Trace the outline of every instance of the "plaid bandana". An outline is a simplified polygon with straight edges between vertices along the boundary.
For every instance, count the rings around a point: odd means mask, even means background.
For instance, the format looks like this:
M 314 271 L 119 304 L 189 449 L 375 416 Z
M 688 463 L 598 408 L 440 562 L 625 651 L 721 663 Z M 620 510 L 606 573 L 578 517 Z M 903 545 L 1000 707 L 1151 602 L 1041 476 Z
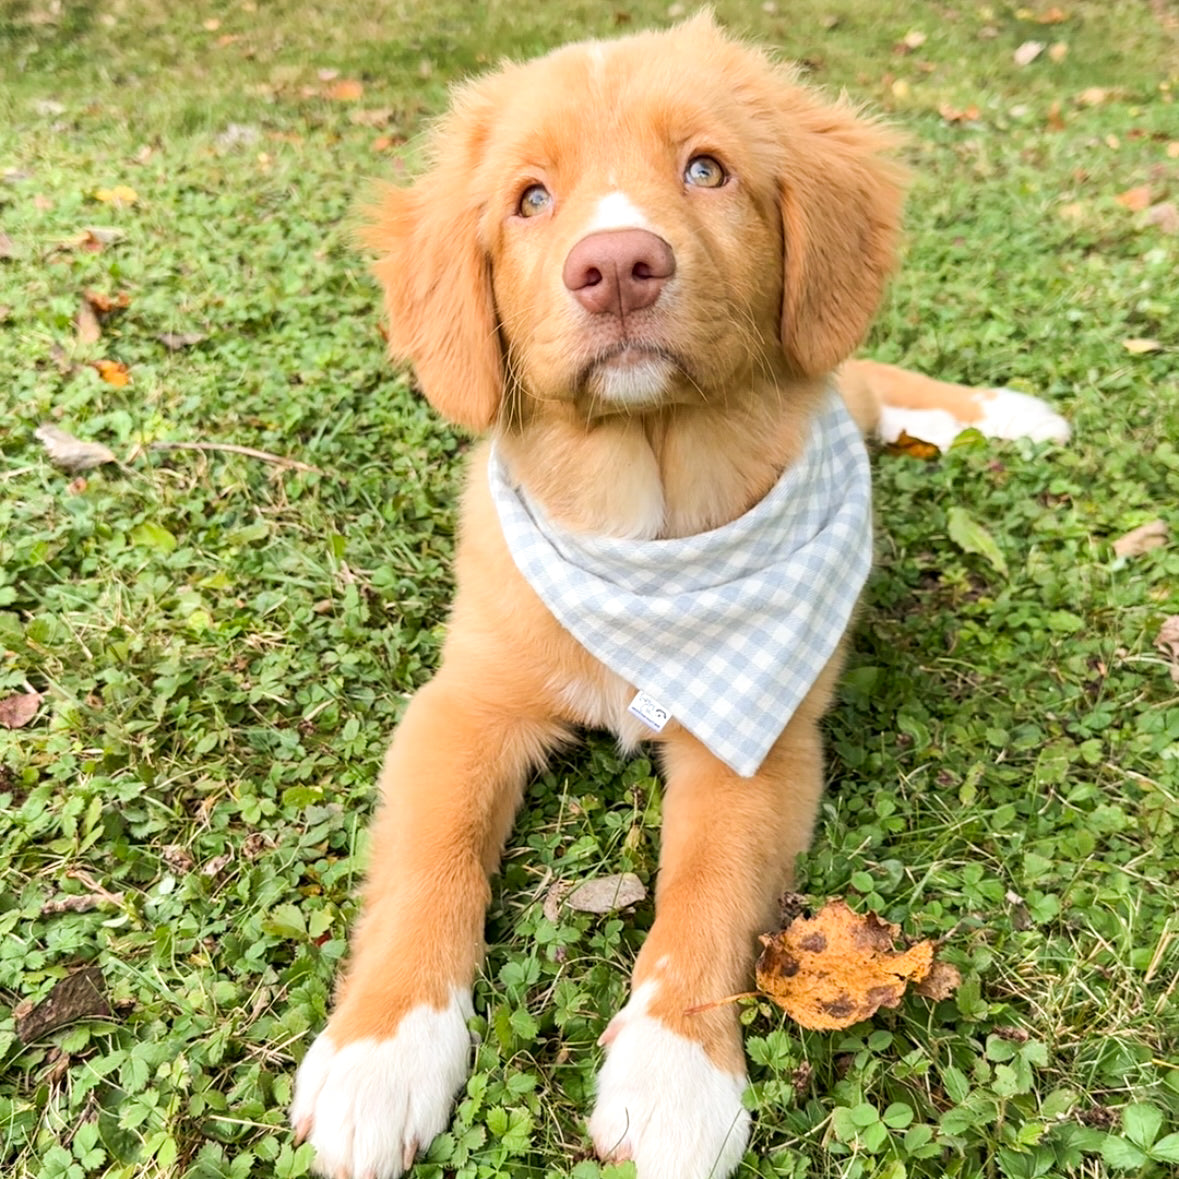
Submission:
M 657 732 L 673 717 L 742 777 L 753 776 L 836 648 L 850 620 L 872 559 L 870 475 L 863 439 L 835 391 L 815 420 L 803 455 L 751 511 L 718 529 L 678 539 L 629 540 L 570 532 L 552 522 L 522 488 L 513 486 L 495 448 L 488 463 L 491 490 L 508 547 L 522 574 L 563 627 L 594 656 L 639 691 L 630 710 Z

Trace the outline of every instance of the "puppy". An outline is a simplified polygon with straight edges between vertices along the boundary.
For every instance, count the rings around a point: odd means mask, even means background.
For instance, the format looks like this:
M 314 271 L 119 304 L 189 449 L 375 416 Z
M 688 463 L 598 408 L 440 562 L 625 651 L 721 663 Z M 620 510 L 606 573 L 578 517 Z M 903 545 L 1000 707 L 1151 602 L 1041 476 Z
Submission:
M 1039 401 L 1006 392 L 981 393 L 848 358 L 866 333 L 893 263 L 905 178 L 890 130 L 800 85 L 793 72 L 725 36 L 706 15 L 669 31 L 570 46 L 528 65 L 510 65 L 461 89 L 434 134 L 432 163 L 412 187 L 388 192 L 370 230 L 389 312 L 392 353 L 411 361 L 424 394 L 447 419 L 490 438 L 472 454 L 456 559 L 457 593 L 440 671 L 410 704 L 385 761 L 363 908 L 333 1014 L 299 1068 L 291 1119 L 326 1176 L 395 1179 L 447 1124 L 451 1103 L 469 1068 L 471 989 L 480 960 L 489 884 L 529 775 L 582 725 L 612 729 L 625 748 L 652 741 L 667 782 L 654 924 L 635 965 L 630 999 L 609 1024 L 589 1136 L 602 1159 L 634 1159 L 640 1179 L 701 1179 L 731 1175 L 749 1140 L 744 1057 L 735 1008 L 688 1009 L 748 987 L 754 946 L 810 837 L 823 782 L 819 719 L 831 701 L 846 631 L 871 555 L 865 461 L 858 429 L 952 434 L 968 423 L 992 433 L 1064 437 L 1068 427 Z

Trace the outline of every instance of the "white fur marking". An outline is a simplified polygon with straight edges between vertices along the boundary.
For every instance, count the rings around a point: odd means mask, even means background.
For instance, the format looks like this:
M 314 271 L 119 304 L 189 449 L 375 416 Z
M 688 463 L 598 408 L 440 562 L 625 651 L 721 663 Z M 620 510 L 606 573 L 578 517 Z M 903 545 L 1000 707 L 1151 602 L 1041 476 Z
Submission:
M 600 365 L 591 376 L 591 391 L 604 401 L 637 408 L 654 404 L 661 399 L 674 372 L 673 364 L 662 357 L 648 355 L 629 362 L 610 361 Z
M 603 1039 L 609 1038 L 607 1057 L 598 1077 L 598 1099 L 588 1127 L 599 1157 L 634 1160 L 639 1179 L 727 1179 L 740 1163 L 750 1133 L 750 1118 L 741 1101 L 747 1078 L 718 1070 L 698 1043 L 670 1031 L 661 1021 L 644 1014 L 659 983 L 649 980 L 636 989 L 629 1003 L 618 1013 Z
M 1065 419 L 1053 411 L 1050 405 L 1039 398 L 1004 388 L 998 388 L 984 395 L 984 411 L 982 419 L 975 424 L 986 437 L 1009 439 L 1024 437 L 1037 441 L 1067 442 L 1071 436 L 1071 428 Z
M 968 428 L 976 428 L 987 437 L 1003 439 L 1029 438 L 1035 441 L 1067 442 L 1072 434 L 1069 424 L 1044 401 L 1033 396 L 1002 388 L 988 391 L 980 391 L 977 395 L 983 407 L 982 417 L 974 421 L 961 421 L 944 409 L 916 409 L 891 406 L 882 407 L 878 428 L 879 437 L 886 442 L 894 442 L 902 432 L 946 450 L 959 433 Z
M 583 231 L 583 235 L 609 230 L 636 228 L 650 229 L 651 225 L 647 218 L 625 193 L 618 191 L 613 191 L 600 199 L 593 216 Z
M 449 1005 L 440 1011 L 421 1004 L 404 1017 L 390 1040 L 362 1039 L 337 1050 L 328 1032 L 320 1033 L 299 1067 L 290 1117 L 297 1132 L 305 1128 L 317 1154 L 313 1166 L 318 1173 L 338 1179 L 399 1179 L 418 1150 L 424 1150 L 448 1123 L 454 1095 L 469 1070 L 471 1040 L 466 1024 L 472 1011 L 470 991 L 454 987 Z

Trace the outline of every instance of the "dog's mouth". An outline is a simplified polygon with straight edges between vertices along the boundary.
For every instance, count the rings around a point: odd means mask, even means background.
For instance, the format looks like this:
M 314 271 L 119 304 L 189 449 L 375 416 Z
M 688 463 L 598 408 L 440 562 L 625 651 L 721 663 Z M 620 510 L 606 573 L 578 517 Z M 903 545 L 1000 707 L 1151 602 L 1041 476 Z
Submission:
M 576 386 L 601 407 L 628 410 L 647 408 L 665 402 L 678 374 L 687 375 L 685 365 L 677 355 L 664 347 L 631 341 L 621 341 L 598 352 L 580 371 Z

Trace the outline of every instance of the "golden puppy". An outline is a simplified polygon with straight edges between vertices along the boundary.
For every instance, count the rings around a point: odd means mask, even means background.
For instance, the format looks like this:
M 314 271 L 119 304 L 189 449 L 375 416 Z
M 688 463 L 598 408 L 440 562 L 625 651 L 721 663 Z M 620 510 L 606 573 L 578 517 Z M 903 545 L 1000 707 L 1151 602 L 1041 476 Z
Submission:
M 510 65 L 461 89 L 434 135 L 432 164 L 412 188 L 389 192 L 372 228 L 396 354 L 412 361 L 424 393 L 446 418 L 492 438 L 472 455 L 456 561 L 458 589 L 440 671 L 410 704 L 386 758 L 363 909 L 333 1015 L 300 1066 L 291 1118 L 327 1176 L 395 1179 L 444 1127 L 469 1065 L 468 1019 L 492 874 L 530 773 L 580 726 L 611 728 L 626 747 L 653 741 L 667 782 L 655 922 L 634 969 L 632 998 L 610 1023 L 590 1135 L 602 1158 L 635 1160 L 640 1179 L 728 1177 L 748 1143 L 744 1056 L 734 1007 L 687 1015 L 688 1008 L 748 988 L 754 945 L 810 836 L 823 781 L 819 719 L 832 698 L 845 628 L 871 552 L 865 496 L 853 503 L 866 470 L 858 437 L 850 449 L 834 381 L 861 429 L 941 431 L 939 442 L 969 422 L 991 433 L 1065 437 L 1068 427 L 1039 401 L 1006 392 L 979 393 L 848 358 L 864 336 L 892 266 L 905 178 L 889 130 L 801 86 L 791 71 L 725 36 L 706 15 L 670 31 L 570 46 L 528 65 Z M 753 637 L 734 656 L 719 619 L 734 609 L 749 626 L 748 600 L 696 619 L 693 594 L 661 598 L 697 549 L 753 526 L 763 538 L 795 509 L 800 486 L 818 507 L 817 522 L 799 524 L 801 553 L 820 536 L 825 572 L 782 605 L 783 580 L 751 570 L 771 629 L 798 614 L 797 639 Z M 593 550 L 609 561 L 657 562 L 594 622 L 584 596 L 555 601 L 512 532 L 517 523 L 556 554 Z M 656 654 L 648 683 L 617 670 L 649 640 Z M 681 701 L 680 678 L 700 674 L 704 688 L 693 705 Z M 690 672 L 675 660 L 708 631 Z M 723 684 L 710 704 L 707 674 L 720 667 Z M 696 596 L 717 606 L 729 585 Z M 764 713 L 744 749 L 748 715 Z M 846 509 L 848 528 L 827 525 Z

